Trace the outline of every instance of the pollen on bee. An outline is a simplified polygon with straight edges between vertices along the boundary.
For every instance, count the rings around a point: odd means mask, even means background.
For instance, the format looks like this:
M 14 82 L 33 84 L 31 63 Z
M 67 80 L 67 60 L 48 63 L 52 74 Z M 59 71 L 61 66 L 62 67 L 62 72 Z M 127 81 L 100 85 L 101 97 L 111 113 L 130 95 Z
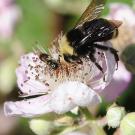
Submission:
M 92 74 L 91 73 L 91 68 L 93 68 L 93 66 L 91 65 L 93 65 L 90 61 L 85 59 L 82 64 L 74 63 L 71 64 L 71 63 L 62 62 L 60 63 L 58 68 L 55 70 L 51 70 L 47 65 L 45 72 L 46 70 L 45 74 L 47 78 L 48 82 L 50 85 L 50 87 L 56 87 L 61 83 L 65 82 L 66 81 L 78 81 L 82 82 L 87 83 L 86 81 L 88 81 L 88 77 L 90 79 Z

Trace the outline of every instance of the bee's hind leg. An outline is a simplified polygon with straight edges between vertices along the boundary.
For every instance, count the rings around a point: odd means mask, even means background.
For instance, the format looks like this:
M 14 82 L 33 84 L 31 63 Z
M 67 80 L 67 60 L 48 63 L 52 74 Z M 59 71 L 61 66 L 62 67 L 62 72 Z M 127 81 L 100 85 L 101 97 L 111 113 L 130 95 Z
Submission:
M 94 43 L 94 47 L 95 47 L 101 50 L 107 51 L 108 50 L 113 54 L 117 65 L 116 70 L 118 69 L 118 65 L 119 57 L 117 53 L 119 52 L 117 50 L 113 48 L 108 46 L 104 46 L 97 43 Z
M 105 75 L 102 67 L 96 62 L 96 58 L 94 57 L 94 53 L 92 52 L 93 53 L 89 53 L 89 57 L 90 59 L 96 66 L 103 74 L 104 75 L 103 79 L 105 82 Z
M 96 66 L 102 73 L 104 73 L 103 68 L 96 62 L 96 58 L 94 56 L 95 52 L 94 48 L 93 51 L 92 51 L 88 54 L 89 58 Z

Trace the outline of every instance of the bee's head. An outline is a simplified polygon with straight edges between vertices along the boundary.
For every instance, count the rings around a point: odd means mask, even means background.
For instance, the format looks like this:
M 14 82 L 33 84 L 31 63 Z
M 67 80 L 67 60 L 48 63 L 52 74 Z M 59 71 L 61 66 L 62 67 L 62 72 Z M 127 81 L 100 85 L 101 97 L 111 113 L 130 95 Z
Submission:
M 47 54 L 45 53 L 41 53 L 39 56 L 40 60 L 46 63 L 51 69 L 55 70 L 59 67 L 59 63 L 55 60 L 51 59 L 51 57 Z
M 50 68 L 54 70 L 55 70 L 59 67 L 59 63 L 54 60 L 51 59 L 47 61 L 47 66 L 48 64 Z

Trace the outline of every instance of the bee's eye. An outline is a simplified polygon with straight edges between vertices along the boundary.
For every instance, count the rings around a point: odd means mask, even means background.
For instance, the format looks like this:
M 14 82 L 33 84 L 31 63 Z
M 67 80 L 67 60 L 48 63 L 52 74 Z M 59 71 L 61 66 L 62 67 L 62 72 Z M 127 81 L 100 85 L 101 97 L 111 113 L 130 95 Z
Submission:
M 58 65 L 59 64 L 53 63 L 51 65 L 52 69 L 57 69 Z
M 54 70 L 58 68 L 58 63 L 57 62 L 52 60 L 48 60 L 48 64 L 53 70 L 54 68 Z

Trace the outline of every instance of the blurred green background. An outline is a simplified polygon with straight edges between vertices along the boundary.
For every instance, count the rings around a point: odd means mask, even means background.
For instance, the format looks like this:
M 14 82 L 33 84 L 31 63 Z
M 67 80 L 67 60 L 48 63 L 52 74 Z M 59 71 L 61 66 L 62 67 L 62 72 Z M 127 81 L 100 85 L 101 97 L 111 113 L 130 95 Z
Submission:
M 16 0 L 15 2 L 20 8 L 21 12 L 21 16 L 14 30 L 14 34 L 8 39 L 0 41 L 0 106 L 2 106 L 5 101 L 10 100 L 17 99 L 18 91 L 16 84 L 16 79 L 15 70 L 18 61 L 21 55 L 28 52 L 32 51 L 36 46 L 36 42 L 38 42 L 47 49 L 50 44 L 57 36 L 61 31 L 65 32 L 73 27 L 75 22 L 79 18 L 81 14 L 80 10 L 84 10 L 87 5 L 91 2 L 88 0 L 32 0 Z M 29 119 L 21 118 L 12 118 L 16 120 L 13 125 L 12 125 L 10 130 L 8 126 L 6 131 L 1 131 L 2 129 L 0 126 L 0 135 L 31 135 L 35 134 L 30 130 L 28 123 Z M 117 102 L 121 105 L 125 106 L 128 111 L 135 111 L 135 79 L 133 74 L 133 78 L 129 86 L 122 95 L 118 98 Z M 106 7 L 102 15 L 107 15 L 108 11 L 108 7 L 107 5 L 113 2 L 122 2 L 132 6 L 133 2 L 132 0 L 108 0 Z M 99 111 L 98 116 L 105 115 L 106 109 L 110 103 L 104 102 L 100 107 Z M 2 124 L 6 127 L 7 123 L 12 120 L 5 120 L 3 112 L 0 117 L 0 123 L 3 122 Z M 79 12 L 70 11 L 70 5 L 75 5 L 74 2 L 79 3 L 77 8 L 74 9 Z M 63 5 L 67 7 L 64 12 Z M 112 132 L 108 133 L 108 135 L 113 133 Z M 68 4 L 68 6 L 65 5 Z M 108 130 L 108 128 L 105 129 Z M 112 131 L 114 130 L 109 130 Z

